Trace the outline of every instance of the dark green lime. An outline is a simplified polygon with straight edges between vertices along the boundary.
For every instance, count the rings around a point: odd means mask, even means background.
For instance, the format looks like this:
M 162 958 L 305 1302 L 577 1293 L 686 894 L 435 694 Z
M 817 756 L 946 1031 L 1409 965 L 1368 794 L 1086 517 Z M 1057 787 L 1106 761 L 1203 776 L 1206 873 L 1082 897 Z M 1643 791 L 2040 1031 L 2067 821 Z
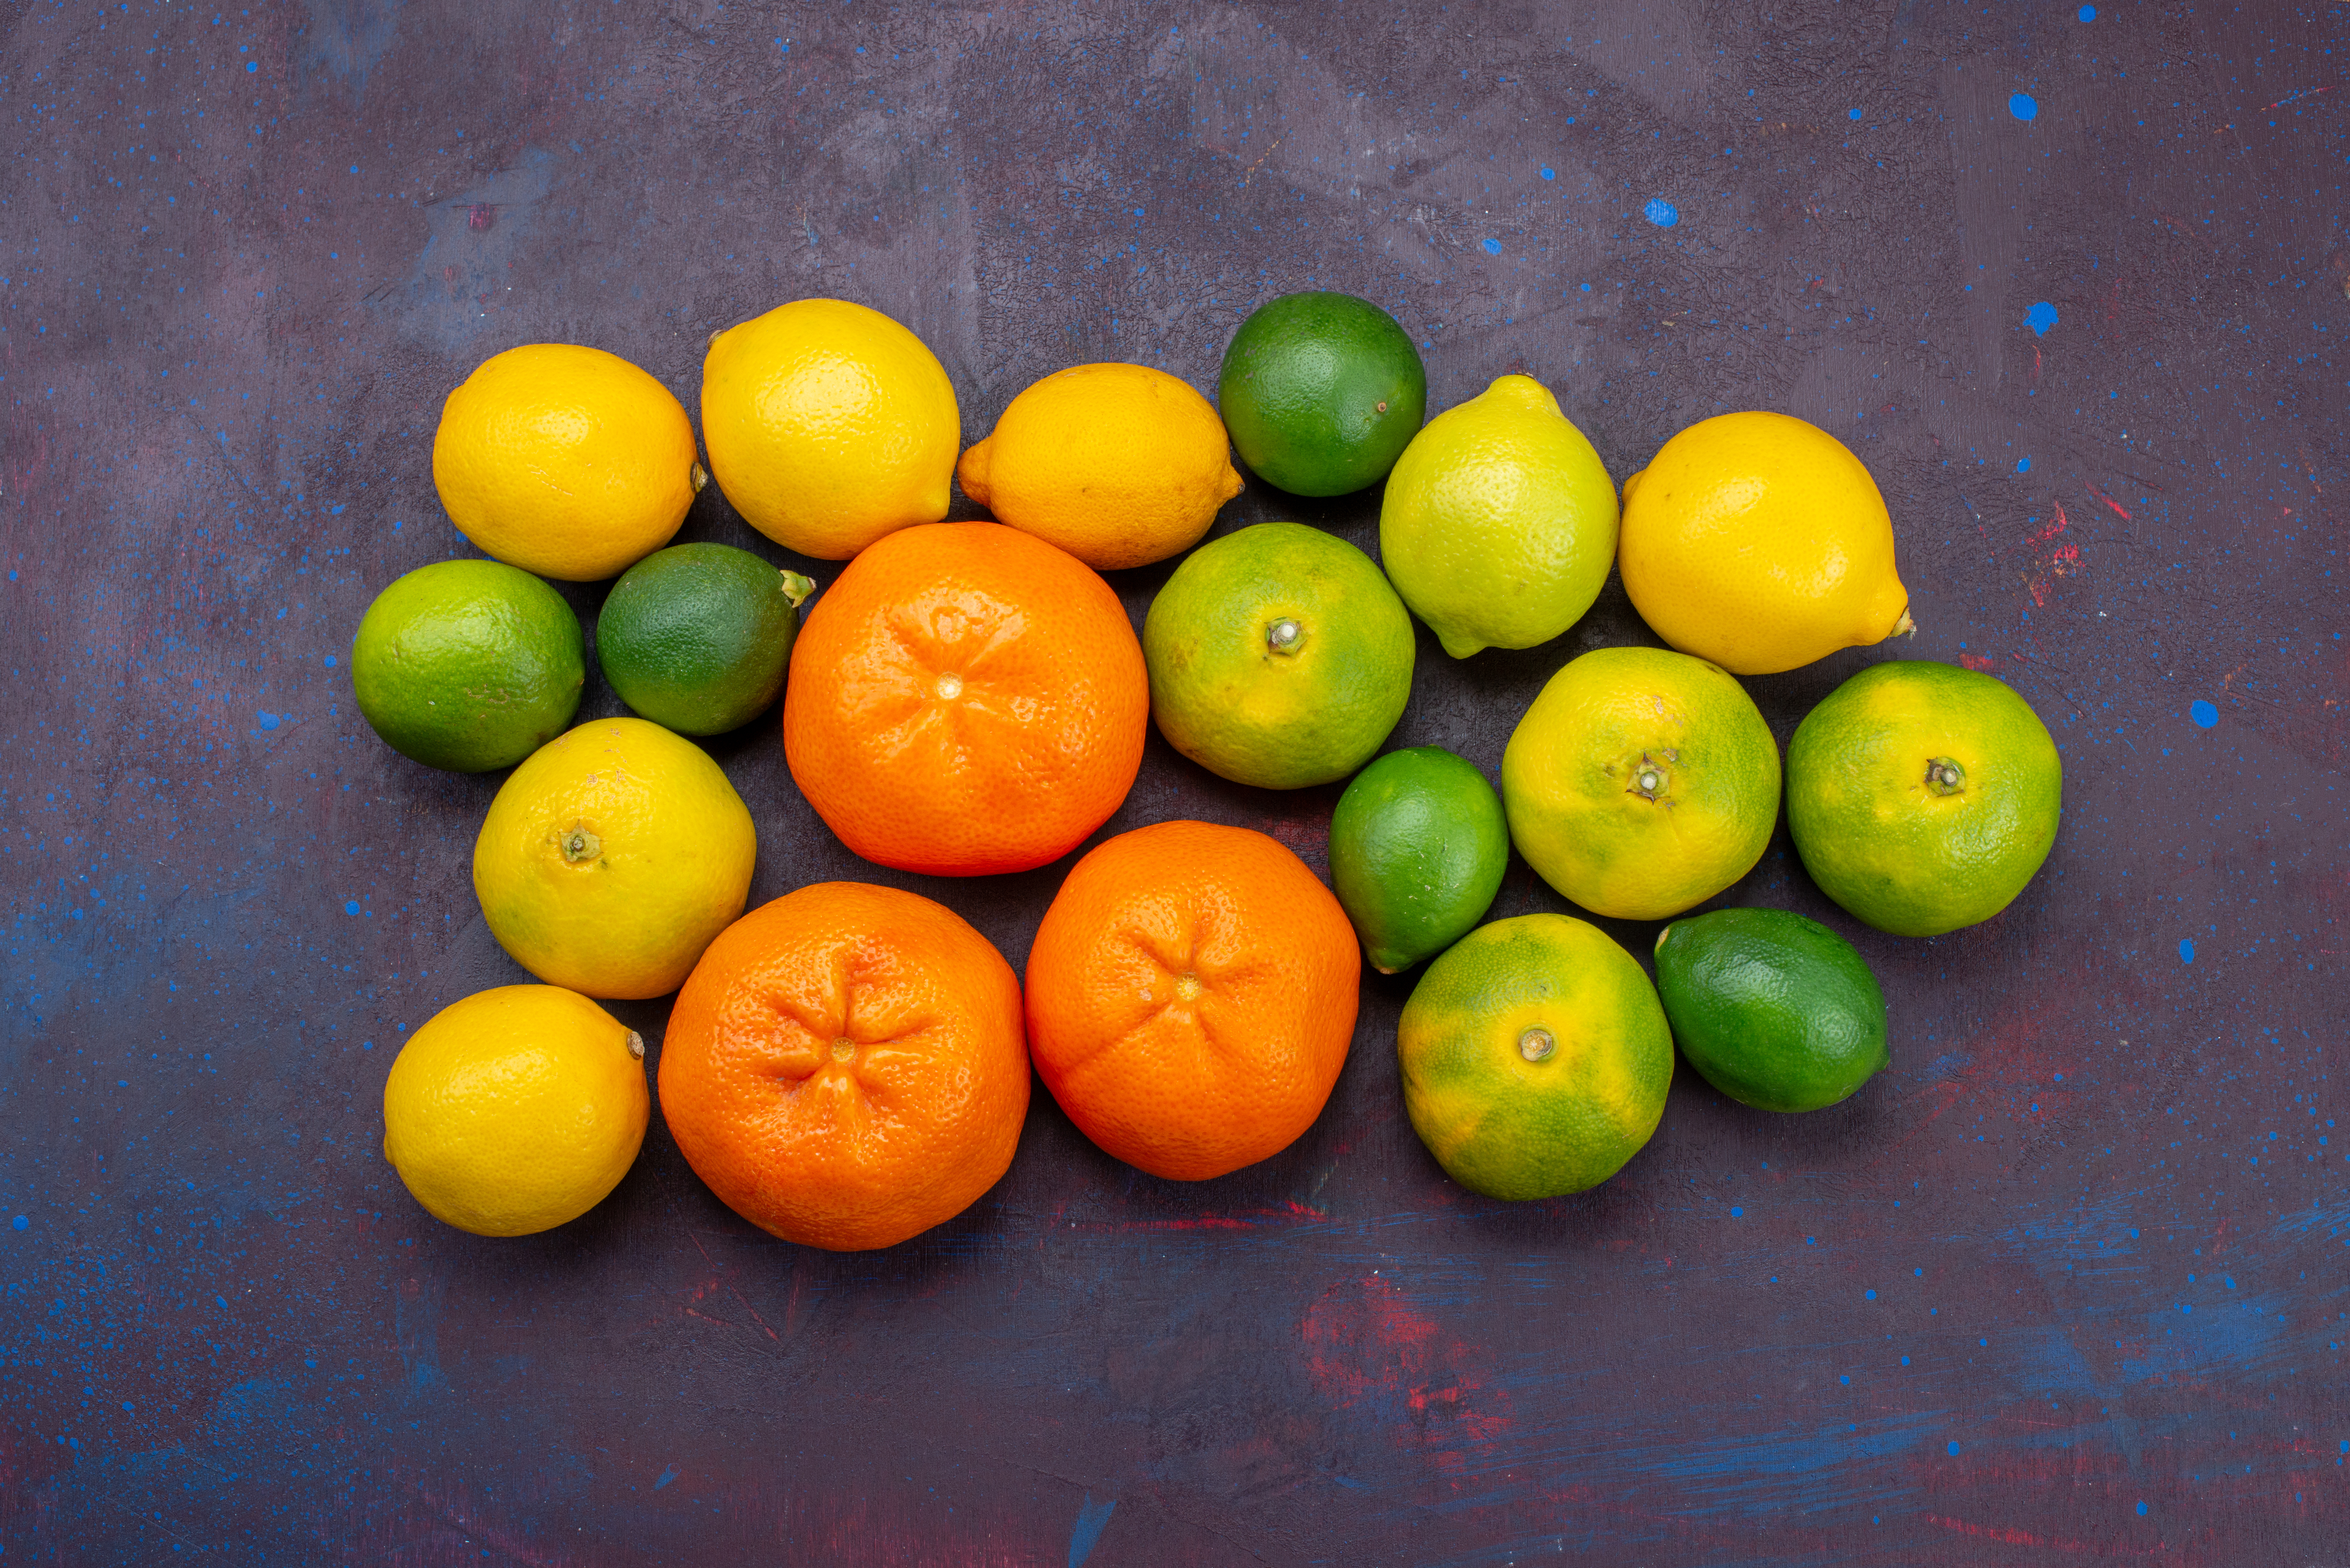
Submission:
M 1818 922 L 1787 911 L 1735 908 L 1674 921 L 1659 936 L 1656 950 L 1657 984 L 1677 1045 L 1694 1069 L 1723 1094 L 1756 1108 L 1785 1112 L 1809 1111 L 1838 1103 L 1888 1064 L 1886 1004 L 1880 989 L 1863 958 L 1849 943 Z
M 1426 404 L 1425 369 L 1411 339 L 1393 317 L 1364 299 L 1335 291 L 1284 295 L 1263 305 L 1241 324 L 1226 351 L 1219 379 L 1219 409 L 1239 454 L 1256 473 L 1284 490 L 1305 496 L 1331 496 L 1355 492 L 1382 480 L 1422 424 Z
M 599 663 L 614 689 L 636 713 L 681 734 L 701 736 L 723 733 L 749 722 L 774 702 L 784 688 L 790 654 L 799 626 L 799 607 L 815 587 L 803 575 L 775 567 L 746 551 L 709 542 L 668 547 L 643 558 L 620 577 L 605 601 L 596 628 Z
M 1429 746 L 1397 751 L 1374 760 L 1345 790 L 1335 809 L 1330 827 L 1329 861 L 1335 890 L 1376 970 L 1395 973 L 1451 946 L 1478 924 L 1501 888 L 1511 846 L 1503 810 L 1492 785 L 1471 763 L 1443 748 Z
M 494 560 L 459 559 L 435 563 L 403 575 L 381 592 L 364 614 L 354 640 L 351 671 L 359 710 L 382 739 L 403 755 L 428 765 L 466 773 L 488 772 L 518 762 L 567 727 L 578 706 L 585 676 L 584 639 L 577 618 L 560 596 L 538 576 Z

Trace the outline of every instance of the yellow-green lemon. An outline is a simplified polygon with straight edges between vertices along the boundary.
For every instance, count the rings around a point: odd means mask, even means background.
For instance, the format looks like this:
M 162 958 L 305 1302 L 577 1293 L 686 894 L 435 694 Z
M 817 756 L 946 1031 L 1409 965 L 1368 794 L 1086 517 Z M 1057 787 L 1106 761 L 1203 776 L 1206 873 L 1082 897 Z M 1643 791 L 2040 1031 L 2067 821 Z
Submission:
M 1781 776 L 1778 750 L 1760 712 L 1735 680 L 1711 663 L 1669 650 L 1611 647 L 1584 654 L 1555 674 L 1519 722 L 1504 752 L 1502 793 L 1513 840 L 1531 866 L 1563 895 L 1596 914 L 1651 920 L 1679 913 L 1736 882 L 1760 859 L 1776 818 Z
M 1408 612 L 1375 564 L 1357 547 L 1319 529 L 1286 522 L 1256 524 L 1214 540 L 1183 560 L 1153 600 L 1142 633 L 1153 720 L 1175 749 L 1224 778 L 1265 788 L 1295 788 L 1332 782 L 1351 774 L 1376 753 L 1400 717 L 1409 700 L 1416 647 Z
M 1163 560 L 1191 547 L 1208 531 L 1220 507 L 1242 489 L 1223 425 L 1207 400 L 1179 378 L 1146 366 L 1105 362 L 1067 368 L 1030 385 L 1009 404 L 991 434 L 964 453 L 956 471 L 964 493 L 991 510 L 997 520 L 1052 543 L 1097 570 L 1121 569 Z
M 600 998 L 645 999 L 676 991 L 710 941 L 744 908 L 755 852 L 755 836 L 749 813 L 716 763 L 692 742 L 641 718 L 612 718 L 579 725 L 537 751 L 515 770 L 494 800 L 476 840 L 473 884 L 490 930 L 510 955 L 540 979 Z
M 1638 961 L 1595 926 L 1564 915 L 1535 914 L 1493 922 L 1471 932 L 1431 962 L 1402 1010 L 1397 1045 L 1407 1110 L 1416 1132 L 1449 1175 L 1473 1191 L 1512 1200 L 1580 1192 L 1610 1178 L 1650 1138 L 1660 1120 L 1673 1071 L 1673 1044 L 1659 998 Z
M 584 1214 L 616 1187 L 638 1155 L 650 1110 L 641 1037 L 583 995 L 554 985 L 511 985 L 477 993 L 448 1005 L 415 1032 L 397 1057 L 384 1089 L 385 1154 L 420 1205 L 448 1224 L 484 1236 L 515 1236 L 545 1231 Z
M 1637 610 L 1667 643 L 1742 675 L 1789 670 L 1844 648 L 1875 643 L 1914 629 L 1895 561 L 1895 538 L 1886 503 L 1864 464 L 1835 437 L 1803 420 L 1779 413 L 1745 410 L 1708 419 L 1674 435 L 1644 470 L 1626 480 L 1619 551 L 1620 576 Z
M 567 344 L 534 344 L 505 350 L 485 361 L 446 398 L 432 450 L 433 477 L 443 507 L 461 533 L 494 559 L 558 580 L 598 581 L 615 576 L 674 536 L 702 481 L 691 427 L 677 398 L 639 367 L 601 349 Z
M 1434 629 L 1449 655 L 1464 659 L 1484 648 L 1523 649 L 1557 638 L 1590 607 L 1605 582 L 1617 548 L 1618 509 L 1614 487 L 1596 451 L 1542 384 L 1523 375 L 1504 375 L 1476 397 L 1438 416 L 1414 437 L 1388 476 L 1380 514 L 1380 550 L 1385 569 L 1409 607 Z
M 959 411 L 952 386 L 935 355 L 909 329 L 879 311 L 842 299 L 809 298 L 785 305 L 712 337 L 705 360 L 701 410 L 711 469 L 727 499 L 750 524 L 785 547 L 820 559 L 847 559 L 886 533 L 945 517 L 960 442 Z
M 2050 732 L 2022 697 L 1991 676 L 1931 661 L 1892 661 L 1871 666 L 1844 682 L 1804 718 L 1790 743 L 1787 763 L 1788 826 L 1805 867 L 1823 890 L 1860 920 L 1898 936 L 1933 936 L 1987 919 L 2006 908 L 2027 885 L 2051 851 L 2061 814 L 2062 763 Z

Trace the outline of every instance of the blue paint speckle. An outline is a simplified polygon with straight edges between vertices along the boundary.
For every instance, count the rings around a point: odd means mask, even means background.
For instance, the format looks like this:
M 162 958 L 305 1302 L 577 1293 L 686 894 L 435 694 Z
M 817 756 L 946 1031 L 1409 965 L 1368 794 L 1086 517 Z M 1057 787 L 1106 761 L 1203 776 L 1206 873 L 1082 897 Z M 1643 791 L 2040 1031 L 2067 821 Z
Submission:
M 279 714 L 265 711 L 258 711 L 256 716 L 256 722 L 262 731 L 274 731 L 278 728 L 282 721 Z
M 2012 115 L 2018 119 L 2028 122 L 2036 118 L 2039 109 L 2036 100 L 2027 93 L 2018 92 L 2012 95 L 2007 104 Z
M 1860 121 L 1864 116 L 1864 112 L 1861 108 L 1854 107 L 1847 111 L 1847 119 L 1854 121 Z
M 29 1218 L 23 1214 L 16 1214 L 10 1221 L 12 1230 L 22 1231 L 29 1228 Z
M 2097 14 L 2094 5 L 2082 5 L 2076 13 L 2077 19 L 2084 23 L 2094 21 Z M 2140 1513 L 2145 1512 L 2145 1506 L 2140 1503 Z
M 2197 727 L 2208 729 L 2215 727 L 2218 722 L 2219 714 L 2216 706 L 2209 701 L 2196 700 L 2191 703 L 2189 711 L 2191 721 Z
M 1095 1505 L 1088 1490 L 1085 1495 L 1071 1539 L 1066 1561 L 1068 1568 L 1080 1568 L 1094 1550 L 1117 1504 L 1115 1498 Z
M 1733 1206 L 1730 1211 L 1731 1218 L 1739 1218 L 1742 1217 L 1742 1207 Z
M 2028 456 L 2018 460 L 2015 471 L 2019 473 L 2026 473 L 2030 472 L 2033 460 Z
M 248 61 L 245 66 L 245 69 L 250 73 L 257 72 L 258 67 L 258 61 Z
M 2182 939 L 2178 944 L 2178 953 L 2181 962 L 2191 965 L 2195 961 L 2195 946 L 2192 939 Z
M 1961 1446 L 1960 1442 L 1954 1440 L 1948 1443 L 1947 1453 L 1954 1458 L 1960 1454 Z
M 1877 1299 L 1877 1293 L 1874 1288 L 1865 1290 L 1864 1293 L 1865 1299 L 1872 1301 Z
M 1494 238 L 1487 238 L 1482 242 L 1482 246 L 1488 254 L 1498 255 L 1502 253 L 1503 247 L 1501 242 Z
M 361 907 L 358 899 L 347 900 L 344 906 L 344 911 L 347 916 L 355 916 L 360 913 Z
M 665 1468 L 663 1472 L 655 1483 L 654 1490 L 660 1490 L 675 1480 L 679 1473 L 677 1469 L 673 1464 Z
M 2059 323 L 2059 314 L 2050 302 L 2039 301 L 2032 305 L 2025 313 L 2024 321 L 2037 337 Z
M 1546 181 L 1552 181 L 1556 179 L 1555 171 L 1552 167 L 1544 166 L 1540 171 L 1541 177 Z
M 1654 198 L 1648 202 L 1643 208 L 1643 214 L 1648 222 L 1659 227 L 1671 227 L 1678 223 L 1679 216 L 1677 207 L 1661 198 Z
M 338 657 L 333 654 L 327 654 L 324 659 L 325 666 L 330 670 L 338 667 Z
M 2148 1511 L 2148 1505 L 2145 1501 L 2141 1500 L 2136 1503 L 2136 1512 L 2140 1517 L 2145 1517 Z M 2083 7 L 2084 19 L 2094 13 L 2092 7 Z

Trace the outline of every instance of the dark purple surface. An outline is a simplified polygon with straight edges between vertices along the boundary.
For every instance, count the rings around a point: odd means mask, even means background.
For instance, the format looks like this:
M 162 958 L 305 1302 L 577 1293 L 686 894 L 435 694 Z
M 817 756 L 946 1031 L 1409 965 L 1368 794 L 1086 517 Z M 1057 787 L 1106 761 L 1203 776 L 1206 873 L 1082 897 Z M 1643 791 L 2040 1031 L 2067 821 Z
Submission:
M 356 0 L 217 10 L 22 2 L 5 12 L 0 236 L 0 620 L 9 742 L 0 763 L 0 1563 L 1448 1563 L 2350 1562 L 2344 1109 L 2345 655 L 2342 582 L 2349 15 L 2342 5 L 431 5 Z M 1825 902 L 1779 841 L 1727 901 L 1800 909 L 1858 940 L 1891 1000 L 1894 1065 L 1846 1106 L 1798 1119 L 1742 1110 L 1683 1073 L 1655 1142 L 1598 1192 L 1513 1208 L 1450 1185 L 1401 1117 L 1391 1041 L 1407 979 L 1369 983 L 1354 1056 L 1323 1119 L 1282 1158 L 1196 1188 L 1149 1180 L 1096 1153 L 1041 1093 L 1011 1176 L 962 1220 L 886 1254 L 827 1256 L 764 1238 L 712 1199 L 657 1123 L 634 1173 L 590 1217 L 536 1240 L 485 1241 L 425 1218 L 380 1158 L 380 1088 L 402 1033 L 459 994 L 522 977 L 485 935 L 466 877 L 472 836 L 495 785 L 407 764 L 355 717 L 345 659 L 359 611 L 398 573 L 465 548 L 434 502 L 428 444 L 442 394 L 492 351 L 553 338 L 626 354 L 695 404 L 706 335 L 796 296 L 839 295 L 895 313 L 940 352 L 974 441 L 1027 381 L 1070 362 L 1134 358 L 1209 388 L 1230 330 L 1264 296 L 1312 286 L 1365 294 L 1424 340 L 1433 410 L 1514 369 L 1544 379 L 1621 479 L 1685 422 L 1740 406 L 1795 411 L 1851 442 L 1887 492 L 1921 633 L 1906 652 L 1992 670 L 2033 702 L 2065 753 L 2066 817 L 2045 871 L 2004 917 L 1932 942 L 1879 938 Z M 713 745 L 761 824 L 756 898 L 837 876 L 917 886 L 972 918 L 1017 964 L 1062 869 L 952 885 L 874 871 L 832 841 L 791 788 L 771 719 Z M 1540 681 L 1585 646 L 1649 639 L 1617 587 L 1557 645 L 1454 664 L 1423 631 L 1414 701 L 1392 744 L 1445 743 L 1488 769 Z M 1263 826 L 1319 866 L 1332 789 L 1276 797 L 1220 784 L 1154 742 L 1118 828 L 1180 814 Z M 1301 504 L 1252 485 L 1218 526 L 1290 515 L 1373 545 L 1377 499 Z M 1867 650 L 1750 684 L 1781 739 Z M 711 489 L 684 533 L 762 548 Z M 1494 914 L 1564 907 L 1517 864 Z M 1164 568 L 1118 580 L 1138 620 Z M 1644 957 L 1654 926 L 1607 926 Z

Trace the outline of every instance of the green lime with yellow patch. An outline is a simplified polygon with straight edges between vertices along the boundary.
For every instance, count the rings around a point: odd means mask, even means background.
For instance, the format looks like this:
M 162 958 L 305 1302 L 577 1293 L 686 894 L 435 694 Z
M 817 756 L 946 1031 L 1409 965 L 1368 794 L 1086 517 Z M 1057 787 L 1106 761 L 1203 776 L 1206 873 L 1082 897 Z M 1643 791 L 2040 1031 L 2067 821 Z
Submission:
M 1474 765 L 1443 747 L 1425 746 L 1388 753 L 1367 765 L 1341 794 L 1329 825 L 1329 862 L 1333 887 L 1375 970 L 1392 974 L 1444 950 L 1476 926 L 1498 893 L 1508 864 L 1509 842 L 1506 820 L 1492 787 Z
M 1263 788 L 1299 788 L 1345 778 L 1375 754 L 1401 716 L 1410 691 L 1416 644 L 1408 611 L 1378 566 L 1356 546 L 1314 527 L 1283 522 L 1256 524 L 1203 545 L 1183 561 L 1152 601 L 1142 636 L 1154 721 L 1175 749 L 1222 777 Z
M 1790 743 L 1787 767 L 1789 826 L 1798 852 L 1816 884 L 1848 912 L 1878 929 L 1903 936 L 1934 936 L 1985 920 L 2007 908 L 2035 875 L 2053 846 L 2061 813 L 2062 761 L 2047 729 L 2022 697 L 1990 675 L 1931 661 L 1891 661 L 1869 667 L 1843 683 L 1804 718 Z
M 1657 988 L 1681 1055 L 1716 1089 L 1744 1105 L 1776 1112 L 1805 1112 L 1841 1102 L 1887 1064 L 1887 1008 L 1881 989 L 1858 950 L 1824 925 L 1791 911 L 1747 908 L 1718 910 L 1672 922 L 1659 935 L 1656 948 Z
M 706 737 L 735 729 L 762 713 L 782 692 L 800 620 L 799 607 L 815 589 L 807 576 L 771 566 L 748 551 L 715 543 L 689 543 L 658 551 L 629 568 L 608 594 L 598 619 L 597 640 L 600 669 L 635 712 L 681 734 Z
M 1503 796 L 1513 839 L 1530 865 L 1555 889 L 1586 909 L 1614 919 L 1655 919 L 1678 914 L 1733 884 L 1758 862 L 1776 820 L 1781 778 L 1779 753 L 1764 720 L 1735 679 L 1713 664 L 1681 653 L 1640 647 L 1595 649 L 1568 663 L 1546 684 L 1512 734 L 1502 765 Z
M 1283 295 L 1258 307 L 1238 328 L 1222 360 L 1218 387 L 1220 411 L 1238 452 L 1253 472 L 1281 489 L 1309 497 L 1351 493 L 1382 480 L 1421 426 L 1426 406 L 1426 372 L 1410 337 L 1390 315 L 1365 299 L 1331 290 Z
M 459 559 L 429 564 L 397 578 L 376 597 L 359 622 L 352 650 L 352 678 L 359 712 L 384 741 L 404 755 L 431 766 L 464 773 L 490 772 L 522 760 L 566 727 L 578 707 L 585 677 L 584 638 L 577 617 L 556 591 L 537 576 L 500 561 Z
M 1402 1011 L 1397 1042 L 1407 1110 L 1416 1132 L 1446 1172 L 1465 1188 L 1491 1197 L 1524 1200 L 1580 1192 L 1609 1179 L 1646 1144 L 1660 1121 L 1673 1071 L 1673 1042 L 1654 987 L 1633 957 L 1590 923 L 1556 914 L 1534 914 L 1494 922 L 1471 932 L 1431 962 Z

